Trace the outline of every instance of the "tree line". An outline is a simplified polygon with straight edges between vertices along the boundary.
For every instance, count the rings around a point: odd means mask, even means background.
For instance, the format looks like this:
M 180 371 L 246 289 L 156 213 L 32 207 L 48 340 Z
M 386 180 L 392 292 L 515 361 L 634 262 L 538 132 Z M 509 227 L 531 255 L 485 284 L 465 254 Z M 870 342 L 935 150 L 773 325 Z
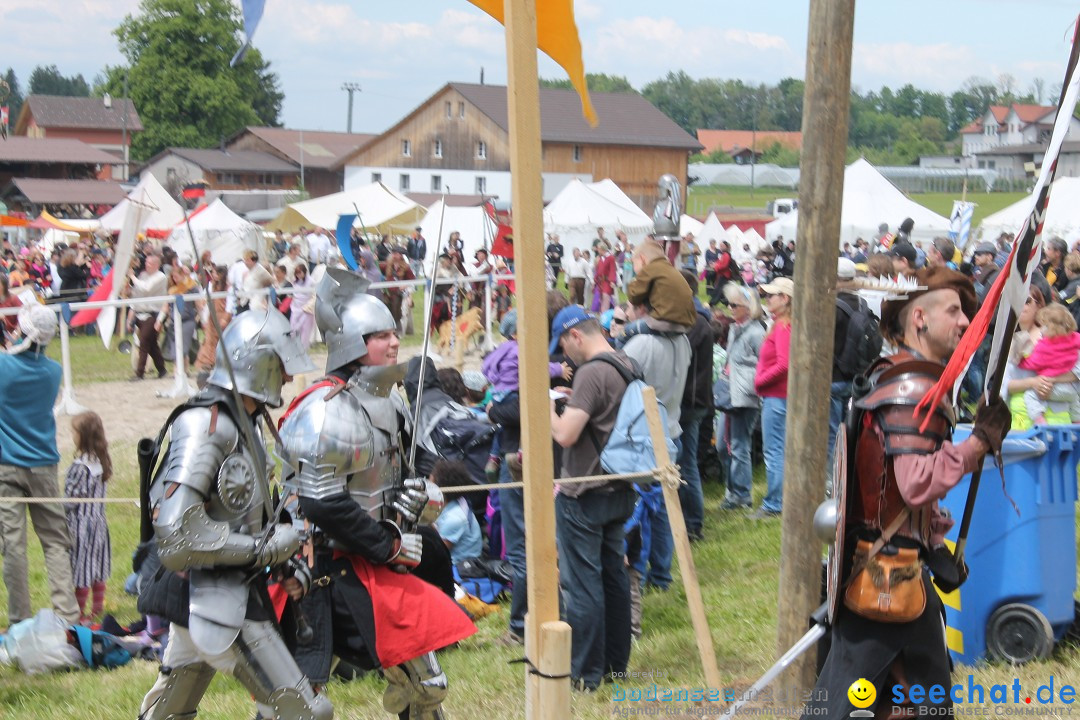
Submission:
M 877 90 L 862 91 L 852 88 L 848 139 L 850 160 L 863 155 L 876 164 L 912 164 L 922 155 L 959 153 L 959 129 L 984 114 L 990 105 L 1033 104 L 1055 103 L 1060 91 L 1038 78 L 1023 92 L 1011 75 L 1004 74 L 995 81 L 973 76 L 950 94 L 920 89 L 909 83 L 897 89 L 885 86 Z M 804 80 L 786 77 L 775 84 L 750 84 L 738 79 L 693 78 L 680 69 L 637 89 L 624 77 L 592 73 L 586 77 L 590 90 L 601 92 L 638 92 L 692 136 L 699 129 L 769 130 L 800 131 L 802 123 Z M 798 153 L 776 145 L 764 147 L 762 161 L 792 166 L 798 164 Z M 731 157 L 720 151 L 693 158 L 709 162 L 732 162 Z M 547 79 L 540 81 L 544 87 L 571 88 L 569 81 Z

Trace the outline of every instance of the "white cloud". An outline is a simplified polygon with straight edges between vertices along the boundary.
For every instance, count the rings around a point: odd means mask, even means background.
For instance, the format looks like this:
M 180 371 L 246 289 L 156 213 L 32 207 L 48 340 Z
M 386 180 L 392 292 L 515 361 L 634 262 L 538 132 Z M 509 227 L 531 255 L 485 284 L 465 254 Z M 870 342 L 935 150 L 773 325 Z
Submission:
M 910 83 L 921 89 L 949 92 L 958 88 L 970 75 L 986 74 L 986 65 L 976 57 L 971 47 L 949 43 L 922 45 L 900 42 L 896 43 L 855 43 L 853 50 L 852 67 L 852 81 L 854 85 L 875 88 L 885 85 L 893 87 Z
M 784 38 L 774 34 L 720 26 L 683 25 L 671 18 L 640 16 L 628 19 L 617 19 L 597 29 L 595 43 L 584 42 L 587 69 L 591 71 L 627 75 L 634 84 L 641 85 L 661 77 L 669 71 L 681 69 L 696 77 L 740 78 L 749 81 L 773 81 L 789 74 L 802 75 L 802 53 L 794 52 Z

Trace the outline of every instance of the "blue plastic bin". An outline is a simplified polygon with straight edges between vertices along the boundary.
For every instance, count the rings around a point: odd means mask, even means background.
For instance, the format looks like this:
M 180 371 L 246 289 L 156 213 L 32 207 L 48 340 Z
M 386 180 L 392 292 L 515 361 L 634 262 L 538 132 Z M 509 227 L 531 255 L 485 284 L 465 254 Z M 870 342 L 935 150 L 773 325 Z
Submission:
M 970 575 L 960 590 L 943 597 L 946 606 L 947 642 L 956 661 L 972 664 L 989 655 L 1017 663 L 1049 655 L 1055 641 L 1062 638 L 1074 620 L 1077 569 L 1076 534 L 1077 469 L 1080 464 L 1080 425 L 1037 427 L 1027 431 L 1010 433 L 1003 444 L 1005 494 L 1002 490 L 1000 476 L 992 458 L 986 458 L 965 553 Z M 971 479 L 968 474 L 940 504 L 951 511 L 957 523 L 946 538 L 955 543 Z M 953 435 L 957 444 L 970 435 L 971 425 L 961 425 Z M 1018 514 L 1009 499 L 1016 503 Z

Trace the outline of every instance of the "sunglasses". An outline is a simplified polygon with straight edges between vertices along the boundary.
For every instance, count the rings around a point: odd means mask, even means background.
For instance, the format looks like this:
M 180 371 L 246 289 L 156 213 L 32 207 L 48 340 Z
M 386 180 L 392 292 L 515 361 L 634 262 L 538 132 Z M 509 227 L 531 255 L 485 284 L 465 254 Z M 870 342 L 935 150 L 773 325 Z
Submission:
M 623 319 L 613 318 L 612 319 L 612 324 L 619 324 L 621 325 L 626 323 L 627 321 Z

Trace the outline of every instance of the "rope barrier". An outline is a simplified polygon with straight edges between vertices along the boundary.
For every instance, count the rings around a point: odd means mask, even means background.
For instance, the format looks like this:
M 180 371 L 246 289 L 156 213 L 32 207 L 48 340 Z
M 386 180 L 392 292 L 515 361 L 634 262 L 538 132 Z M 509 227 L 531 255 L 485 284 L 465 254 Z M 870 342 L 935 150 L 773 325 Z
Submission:
M 570 485 L 594 482 L 606 482 L 654 477 L 666 485 L 676 488 L 682 483 L 677 465 L 670 464 L 664 467 L 634 473 L 587 476 L 572 478 L 557 478 L 556 483 L 560 485 Z M 139 498 L 80 498 L 0 497 L 0 504 L 45 504 L 49 503 L 74 504 L 130 503 L 139 506 Z M 480 484 L 461 486 L 452 486 L 439 488 L 444 492 L 472 492 L 505 489 L 522 489 L 526 486 L 524 482 Z

